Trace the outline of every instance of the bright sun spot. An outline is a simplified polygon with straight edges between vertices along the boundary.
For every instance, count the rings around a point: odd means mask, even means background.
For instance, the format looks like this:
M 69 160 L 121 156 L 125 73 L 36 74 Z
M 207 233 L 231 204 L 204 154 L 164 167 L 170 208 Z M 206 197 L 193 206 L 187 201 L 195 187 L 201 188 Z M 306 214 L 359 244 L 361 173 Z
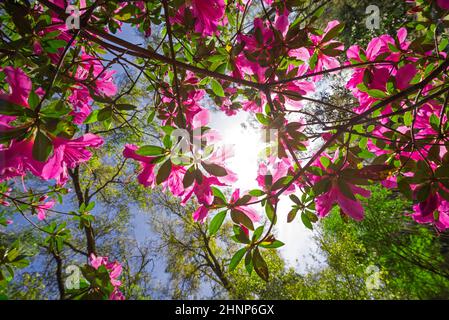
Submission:
M 248 114 L 241 112 L 234 116 L 229 117 L 222 113 L 215 112 L 211 112 L 211 121 L 209 126 L 217 131 L 220 135 L 222 143 L 233 147 L 234 155 L 227 160 L 226 164 L 229 169 L 236 173 L 239 179 L 232 187 L 239 188 L 243 191 L 251 190 L 258 187 L 256 180 L 257 174 L 258 163 L 263 152 L 265 145 L 262 138 L 262 131 L 254 128 L 248 121 Z M 291 202 L 288 197 L 281 197 L 278 207 L 278 222 L 276 226 L 277 238 L 286 244 L 281 249 L 281 254 L 285 258 L 288 265 L 294 267 L 300 272 L 305 272 L 306 263 L 313 263 L 309 255 L 316 250 L 316 246 L 312 238 L 313 233 L 304 227 L 299 217 L 291 223 L 286 223 L 287 215 L 291 208 Z M 260 206 L 256 208 L 262 216 L 264 213 Z

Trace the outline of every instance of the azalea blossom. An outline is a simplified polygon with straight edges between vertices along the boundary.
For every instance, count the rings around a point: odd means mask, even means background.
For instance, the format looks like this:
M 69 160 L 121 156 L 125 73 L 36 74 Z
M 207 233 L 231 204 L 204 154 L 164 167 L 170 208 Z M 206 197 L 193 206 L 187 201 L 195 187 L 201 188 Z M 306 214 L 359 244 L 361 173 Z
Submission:
M 136 160 L 140 163 L 142 170 L 139 174 L 138 179 L 139 183 L 145 186 L 145 187 L 154 186 L 155 182 L 155 176 L 154 172 L 155 164 L 153 163 L 154 157 L 144 156 L 139 155 L 135 152 L 140 148 L 138 146 L 131 144 L 126 144 L 122 155 L 126 158 L 130 158 Z
M 46 218 L 46 214 L 47 210 L 52 208 L 55 204 L 57 202 L 53 199 L 46 201 L 48 198 L 49 197 L 45 195 L 39 199 L 40 204 L 36 206 L 37 216 L 39 220 L 43 220 Z
M 336 45 L 336 47 L 332 50 L 343 51 L 343 46 L 334 40 L 330 40 L 323 42 L 328 32 L 340 24 L 340 21 L 334 20 L 329 22 L 324 31 L 322 35 L 309 34 L 309 37 L 313 44 L 313 46 L 309 48 L 304 47 L 293 50 L 290 52 L 290 56 L 292 56 L 307 63 L 309 68 L 312 73 L 317 73 L 326 70 L 337 68 L 340 66 L 340 63 L 336 57 L 330 56 L 325 53 L 324 48 L 331 45 Z M 311 59 L 314 54 L 318 57 L 314 66 L 311 65 Z M 322 77 L 322 75 L 316 75 L 312 78 L 314 82 L 315 81 L 319 81 Z M 303 66 L 300 70 L 300 74 L 303 74 L 305 70 Z
M 330 187 L 328 191 L 320 195 L 315 198 L 316 210 L 319 216 L 323 218 L 330 212 L 334 204 L 338 204 L 343 213 L 358 221 L 363 219 L 364 215 L 364 209 L 360 201 L 352 198 L 342 192 L 338 182 L 338 172 L 334 172 L 332 169 L 324 167 L 319 159 L 314 162 L 314 166 L 321 168 L 326 173 L 321 176 L 310 174 L 309 179 L 315 184 L 324 179 L 330 179 Z M 344 183 L 348 186 L 349 190 L 354 196 L 357 194 L 366 198 L 370 196 L 370 191 L 364 189 L 345 181 Z M 337 152 L 333 160 L 328 155 L 322 155 L 335 162 L 338 153 Z
M 201 33 L 204 36 L 210 36 L 217 33 L 217 28 L 224 15 L 225 9 L 225 5 L 224 0 L 192 0 L 191 3 L 192 14 L 196 17 L 195 26 L 195 32 Z
M 108 270 L 111 283 L 114 287 L 114 289 L 111 294 L 109 298 L 111 300 L 124 300 L 125 298 L 119 288 L 121 286 L 121 282 L 122 281 L 118 280 L 122 272 L 122 267 L 120 263 L 116 261 L 110 263 L 108 257 L 97 256 L 92 253 L 89 257 L 89 263 L 94 269 L 98 269 L 100 266 L 104 266 Z
M 411 215 L 414 220 L 419 223 L 424 224 L 433 224 L 441 232 L 449 228 L 449 202 L 444 199 L 437 193 L 431 193 L 426 200 L 413 206 L 414 213 Z M 434 214 L 437 213 L 437 215 Z
M 92 154 L 86 147 L 98 148 L 102 145 L 103 139 L 93 134 L 89 133 L 81 137 L 71 140 L 55 137 L 52 142 L 54 147 L 53 154 L 44 162 L 33 159 L 32 152 L 34 141 L 30 139 L 19 141 L 12 141 L 9 147 L 0 147 L 0 158 L 4 159 L 0 164 L 0 181 L 6 180 L 16 176 L 24 176 L 28 170 L 39 178 L 46 180 L 55 179 L 58 184 L 64 185 L 68 178 L 68 169 L 72 169 L 78 165 L 89 160 Z

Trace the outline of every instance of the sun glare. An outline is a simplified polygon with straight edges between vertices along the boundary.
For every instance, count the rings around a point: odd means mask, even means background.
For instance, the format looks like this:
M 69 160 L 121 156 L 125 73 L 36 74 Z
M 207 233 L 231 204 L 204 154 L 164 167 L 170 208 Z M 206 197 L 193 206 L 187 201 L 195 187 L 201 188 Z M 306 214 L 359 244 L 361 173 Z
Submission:
M 258 164 L 262 159 L 266 145 L 263 136 L 263 131 L 254 127 L 249 121 L 249 116 L 245 113 L 241 112 L 236 115 L 231 117 L 227 116 L 222 113 L 212 113 L 211 118 L 210 127 L 218 132 L 224 145 L 232 146 L 234 153 L 226 162 L 228 168 L 237 174 L 239 180 L 234 184 L 233 189 L 239 188 L 243 191 L 259 188 L 256 181 Z M 291 223 L 287 223 L 287 214 L 291 208 L 291 204 L 288 197 L 281 197 L 280 200 L 278 210 L 279 217 L 276 229 L 279 239 L 285 243 L 280 252 L 288 264 L 297 268 L 299 272 L 304 272 L 305 263 L 300 263 L 311 258 L 307 256 L 316 248 L 312 239 L 312 231 L 305 228 L 299 218 Z M 260 205 L 255 207 L 263 217 L 264 213 Z

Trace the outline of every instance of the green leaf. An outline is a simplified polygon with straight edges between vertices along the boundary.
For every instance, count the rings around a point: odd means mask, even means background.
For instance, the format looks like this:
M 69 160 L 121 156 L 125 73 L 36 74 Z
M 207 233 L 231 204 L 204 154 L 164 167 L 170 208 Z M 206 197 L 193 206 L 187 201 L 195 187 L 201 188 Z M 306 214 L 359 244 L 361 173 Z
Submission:
M 245 195 L 237 200 L 234 204 L 235 206 L 239 206 L 246 205 L 252 198 L 249 194 Z
M 28 132 L 29 128 L 28 127 L 26 128 L 15 128 L 8 130 L 4 131 L 0 131 L 0 143 L 3 143 L 8 142 L 12 139 L 17 139 L 22 137 Z
M 267 264 L 260 253 L 259 249 L 257 248 L 253 251 L 253 255 L 252 259 L 254 267 L 254 269 L 259 276 L 261 278 L 265 281 L 269 281 L 269 275 L 268 266 Z
M 252 239 L 253 244 L 255 242 L 259 239 L 263 232 L 264 228 L 263 224 L 262 226 L 257 227 L 253 234 Z
M 368 93 L 371 97 L 379 99 L 382 99 L 387 97 L 387 94 L 383 91 L 376 89 L 370 89 L 372 90 L 368 90 Z
M 313 226 L 307 214 L 303 213 L 301 215 L 301 219 L 303 223 L 308 229 L 313 230 Z
M 330 159 L 327 157 L 324 156 L 320 158 L 320 162 L 323 166 L 324 168 L 328 168 L 328 167 L 330 164 Z
M 93 110 L 86 119 L 85 118 L 84 124 L 88 124 L 93 123 L 99 121 L 98 118 L 98 114 L 100 110 Z
M 250 191 L 249 190 L 248 194 L 255 197 L 259 197 L 264 195 L 266 193 L 264 192 L 263 191 L 258 189 L 255 189 Z
M 93 202 L 91 202 L 86 206 L 85 211 L 91 211 L 95 206 L 95 202 L 91 201 Z
M 228 174 L 225 168 L 213 163 L 209 163 L 201 162 L 202 167 L 210 174 L 214 176 L 220 177 L 227 176 Z
M 316 66 L 318 61 L 318 54 L 316 51 L 311 57 L 309 60 L 309 67 L 311 70 L 315 69 Z
M 21 116 L 26 115 L 29 117 L 34 117 L 34 115 L 33 111 L 29 109 L 19 105 L 0 99 L 0 114 L 6 115 L 17 116 Z
M 247 271 L 250 276 L 252 273 L 253 267 L 252 258 L 252 254 L 251 250 L 248 250 L 245 257 L 245 268 Z
M 416 200 L 419 202 L 423 202 L 429 197 L 431 190 L 431 185 L 430 183 L 426 183 L 426 184 L 419 186 L 416 193 Z
M 313 189 L 315 196 L 325 193 L 329 191 L 331 186 L 331 182 L 330 179 L 324 178 L 326 179 L 322 179 L 316 183 L 313 187 Z
M 261 113 L 257 113 L 256 116 L 257 120 L 263 125 L 265 126 L 269 126 L 270 122 L 268 118 L 263 114 Z
M 136 151 L 136 154 L 143 156 L 157 156 L 162 155 L 165 153 L 165 149 L 158 146 L 149 145 L 141 147 Z
M 413 198 L 413 191 L 412 191 L 410 186 L 406 179 L 399 179 L 398 177 L 398 188 L 399 190 L 407 199 L 412 200 Z
M 169 158 L 167 161 L 162 164 L 158 171 L 156 178 L 156 183 L 159 184 L 160 184 L 166 180 L 167 180 L 171 172 L 172 166 L 171 160 Z
M 223 89 L 220 83 L 215 79 L 211 79 L 210 82 L 211 88 L 214 93 L 218 96 L 221 97 L 225 97 L 225 94 Z
M 254 226 L 252 221 L 251 220 L 247 215 L 242 212 L 238 210 L 232 210 L 231 213 L 231 217 L 234 223 L 239 224 L 240 224 L 251 230 L 254 230 Z
M 128 111 L 136 109 L 137 107 L 133 105 L 129 104 L 119 104 L 115 105 L 115 107 L 117 110 L 124 111 Z
M 293 209 L 288 213 L 287 220 L 288 223 L 292 222 L 295 218 L 298 212 L 298 209 L 296 208 L 294 209 Z
M 281 247 L 285 245 L 284 243 L 278 240 L 274 240 L 273 242 L 268 244 L 263 244 L 263 242 L 260 246 L 264 248 L 271 249 L 276 249 Z
M 339 190 L 348 198 L 352 200 L 356 200 L 355 196 L 354 196 L 353 192 L 348 183 L 346 183 L 343 179 L 339 178 L 337 182 Z
M 229 271 L 233 271 L 238 265 L 242 259 L 245 254 L 245 253 L 247 250 L 246 248 L 242 248 L 235 253 L 230 262 L 229 267 Z
M 233 237 L 235 241 L 240 243 L 249 244 L 250 242 L 250 240 L 247 235 L 242 229 L 241 226 L 237 225 L 234 225 L 233 228 L 234 233 L 234 237 Z
M 186 172 L 183 179 L 183 184 L 184 188 L 187 188 L 193 184 L 195 177 L 192 171 L 192 167 L 191 166 Z
M 301 201 L 300 200 L 295 194 L 291 194 L 289 197 L 294 203 L 298 205 L 302 205 Z
M 326 43 L 333 39 L 342 32 L 345 26 L 345 24 L 343 23 L 341 23 L 335 26 L 325 34 L 321 41 L 321 43 Z
M 102 109 L 98 111 L 97 117 L 98 121 L 103 121 L 111 118 L 112 116 L 112 109 L 111 107 L 107 107 Z
M 225 202 L 225 203 L 227 202 L 226 199 L 225 195 L 223 194 L 221 190 L 216 187 L 212 186 L 211 189 L 213 193 L 214 196 L 219 198 Z
M 412 112 L 409 111 L 404 114 L 404 124 L 407 126 L 411 126 L 411 125 L 413 121 L 413 117 Z
M 223 223 L 227 213 L 227 210 L 225 210 L 215 215 L 211 221 L 209 225 L 209 233 L 211 236 L 215 234 L 220 228 Z
M 434 130 L 438 132 L 439 130 L 440 120 L 437 115 L 433 114 L 430 117 L 429 121 L 430 121 L 431 126 Z
M 265 206 L 265 211 L 266 215 L 270 222 L 273 222 L 271 223 L 276 224 L 276 221 L 277 219 L 273 205 L 268 201 L 267 202 Z
M 49 157 L 53 150 L 53 144 L 50 138 L 47 137 L 42 131 L 38 130 L 33 146 L 32 153 L 34 159 L 41 162 L 45 162 Z

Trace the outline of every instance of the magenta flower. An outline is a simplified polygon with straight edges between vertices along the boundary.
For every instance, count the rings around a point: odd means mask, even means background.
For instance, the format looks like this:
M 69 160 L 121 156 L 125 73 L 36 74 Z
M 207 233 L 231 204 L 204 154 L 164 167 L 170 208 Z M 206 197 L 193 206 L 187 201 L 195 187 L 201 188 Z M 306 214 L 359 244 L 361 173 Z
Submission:
M 231 197 L 230 203 L 233 207 L 235 209 L 242 212 L 249 218 L 254 222 L 258 222 L 260 220 L 260 216 L 255 209 L 254 209 L 247 205 L 238 206 L 234 206 L 234 205 L 240 198 L 240 191 L 237 187 L 233 193 Z M 248 202 L 250 202 L 254 199 L 252 199 Z
M 37 176 L 45 180 L 56 179 L 56 181 L 59 185 L 63 185 L 68 179 L 68 169 L 72 169 L 82 163 L 86 162 L 91 158 L 92 154 L 86 147 L 99 148 L 103 143 L 103 139 L 91 133 L 88 133 L 76 139 L 70 140 L 63 138 L 56 137 L 52 140 L 54 147 L 53 154 L 45 163 L 30 159 L 30 171 Z
M 353 68 L 353 72 L 351 77 L 346 86 L 359 101 L 360 105 L 353 109 L 358 113 L 366 112 L 378 99 L 371 97 L 367 92 L 359 90 L 358 85 L 365 82 L 364 79 L 368 71 L 371 79 L 367 85 L 368 89 L 374 89 L 386 92 L 386 84 L 391 76 L 396 78 L 397 87 L 402 90 L 409 86 L 410 82 L 417 72 L 416 68 L 411 64 L 407 64 L 398 70 L 394 65 L 386 64 L 375 64 L 367 67 Z M 394 38 L 388 35 L 382 35 L 382 36 L 372 39 L 364 52 L 358 45 L 351 46 L 347 51 L 347 56 L 353 63 L 360 63 L 364 61 L 361 56 L 366 57 L 366 61 L 375 61 L 380 57 L 385 57 L 381 60 L 396 62 L 400 59 L 401 53 L 391 51 L 389 46 L 396 46 L 396 42 Z M 405 28 L 400 28 L 397 33 L 399 48 L 404 51 L 408 50 L 410 43 L 406 41 L 407 31 Z
M 113 75 L 115 74 L 115 70 L 109 70 L 96 58 L 84 53 L 80 56 L 82 61 L 79 66 L 74 76 L 76 80 L 82 82 L 88 79 L 90 75 L 95 80 L 95 84 L 94 89 L 97 94 L 107 96 L 109 97 L 115 95 L 117 91 L 114 81 Z
M 195 116 L 204 109 L 199 104 L 205 95 L 205 90 L 190 90 L 182 102 L 182 111 L 185 116 L 187 124 L 191 124 Z M 164 110 L 165 114 L 163 116 L 163 125 L 171 125 L 179 112 L 179 108 L 168 108 Z M 175 99 L 173 93 L 170 88 L 163 97 L 162 101 L 167 104 L 173 103 L 177 104 L 177 99 Z M 197 78 L 188 78 L 183 82 L 187 84 L 192 84 L 192 81 Z
M 217 177 L 209 177 L 203 176 L 201 183 L 199 183 L 195 180 L 194 184 L 187 190 L 183 197 L 183 203 L 186 203 L 194 193 L 199 203 L 204 205 L 209 206 L 213 203 L 214 196 L 212 191 L 211 186 L 224 186 L 225 184 L 219 181 Z
M 323 42 L 322 41 L 331 29 L 332 29 L 341 23 L 335 20 L 329 22 L 322 35 L 318 35 L 310 34 L 309 37 L 313 44 L 313 48 L 301 48 L 293 50 L 290 55 L 310 64 L 310 60 L 317 51 L 317 60 L 315 66 L 309 70 L 313 73 L 321 72 L 322 71 L 339 67 L 340 63 L 337 58 L 327 55 L 321 50 L 326 47 L 333 44 L 338 42 L 334 40 Z M 319 81 L 322 77 L 322 75 L 317 75 L 313 77 L 313 81 Z M 339 45 L 333 49 L 343 51 L 344 48 L 343 45 Z M 304 73 L 305 70 L 303 66 L 299 71 L 300 74 Z M 309 68 L 311 67 L 309 64 Z
M 54 151 L 47 161 L 43 162 L 38 161 L 33 158 L 32 152 L 34 141 L 30 139 L 17 142 L 13 140 L 8 148 L 0 148 L 0 158 L 6 159 L 0 163 L 0 181 L 6 180 L 16 176 L 24 176 L 27 170 L 31 172 L 36 176 L 46 180 L 55 179 L 59 185 L 63 185 L 68 179 L 68 174 L 67 170 L 89 160 L 92 155 L 90 151 L 85 148 L 89 147 L 98 148 L 103 143 L 103 139 L 93 134 L 88 133 L 82 137 L 72 140 L 56 137 L 53 139 Z
M 320 217 L 325 217 L 330 211 L 334 204 L 338 204 L 338 205 L 344 213 L 356 220 L 362 220 L 364 216 L 364 209 L 362 205 L 358 200 L 354 200 L 349 198 L 341 192 L 336 182 L 333 182 L 330 190 L 324 194 L 320 195 L 315 199 L 316 207 L 317 212 Z M 353 194 L 358 194 L 364 197 L 368 197 L 371 195 L 369 191 L 354 185 L 349 185 L 350 188 Z
M 315 198 L 316 210 L 319 216 L 323 218 L 329 213 L 335 203 L 339 206 L 343 213 L 358 221 L 364 219 L 364 209 L 361 203 L 357 200 L 350 198 L 341 191 L 338 185 L 338 172 L 334 172 L 332 169 L 324 167 L 319 159 L 314 162 L 314 166 L 321 168 L 325 174 L 323 176 L 311 175 L 309 178 L 313 184 L 325 179 L 330 179 L 331 186 L 329 190 Z M 353 195 L 360 195 L 364 197 L 370 197 L 370 191 L 366 190 L 345 181 L 345 183 L 351 191 Z M 335 161 L 338 156 L 337 152 L 333 160 Z M 326 155 L 322 155 L 324 156 L 330 158 Z
M 123 300 L 126 299 L 118 287 L 122 284 L 120 280 L 118 280 L 122 272 L 122 267 L 120 263 L 116 261 L 110 263 L 108 257 L 104 257 L 98 256 L 92 253 L 89 258 L 89 262 L 92 267 L 96 269 L 103 265 L 108 270 L 111 284 L 115 287 L 111 294 L 109 298 L 111 300 Z
M 271 157 L 268 162 L 268 165 L 262 162 L 259 164 L 258 173 L 256 180 L 258 184 L 262 189 L 270 195 L 275 195 L 278 190 L 271 190 L 271 186 L 281 179 L 285 177 L 293 172 L 293 168 L 291 163 L 288 158 L 284 158 L 281 160 L 276 160 L 276 157 Z M 286 195 L 293 193 L 295 190 L 295 185 L 293 184 L 286 189 L 283 194 Z M 267 185 L 267 176 L 271 176 L 272 181 L 271 185 Z M 274 196 L 269 200 L 274 204 L 277 200 Z
M 243 205 L 237 206 L 234 205 L 240 197 L 240 192 L 238 188 L 232 193 L 231 199 L 229 203 L 234 210 L 237 210 L 243 213 L 254 222 L 260 221 L 260 216 L 255 209 L 248 206 Z M 206 219 L 210 210 L 209 205 L 212 204 L 213 198 L 212 192 L 209 187 L 210 191 L 206 190 L 207 195 L 207 199 L 202 199 L 206 202 L 199 206 L 193 214 L 193 218 L 195 222 L 196 221 L 203 223 Z M 210 204 L 206 204 L 209 200 Z
M 140 149 L 135 145 L 127 144 L 123 152 L 123 156 L 126 158 L 130 158 L 139 161 L 142 169 L 138 176 L 138 180 L 140 184 L 144 185 L 145 187 L 154 186 L 155 184 L 155 176 L 154 172 L 155 164 L 152 163 L 154 157 L 145 156 L 137 155 L 136 150 Z
M 28 108 L 28 98 L 30 93 L 32 89 L 32 85 L 31 81 L 27 75 L 21 69 L 17 68 L 9 67 L 5 67 L 3 70 L 6 76 L 6 81 L 9 85 L 9 93 L 7 94 L 0 92 L 0 99 L 5 100 Z
M 421 224 L 433 224 L 441 232 L 449 228 L 449 202 L 444 199 L 437 193 L 431 193 L 427 199 L 423 202 L 413 205 L 414 213 L 410 216 L 417 222 Z M 436 210 L 438 214 L 437 218 L 434 214 Z
M 445 10 L 449 10 L 449 0 L 437 0 L 437 3 L 440 8 Z
M 30 93 L 32 89 L 32 85 L 31 81 L 24 71 L 18 68 L 14 68 L 10 66 L 3 68 L 3 73 L 4 72 L 6 76 L 5 80 L 9 86 L 9 92 L 5 93 L 0 90 L 0 100 L 5 100 L 12 103 L 28 108 L 28 98 Z M 0 115 L 0 131 L 5 131 L 11 128 L 9 125 L 9 123 L 18 117 L 14 116 Z
M 195 221 L 199 222 L 204 223 L 206 219 L 209 212 L 209 208 L 208 207 L 204 205 L 200 205 L 196 211 L 194 212 L 192 216 L 194 220 Z
M 245 35 L 239 34 L 237 39 L 244 45 L 244 51 L 249 54 L 255 54 L 259 57 L 264 57 L 269 58 L 272 54 L 271 50 L 280 44 L 275 41 L 276 39 L 272 27 L 276 28 L 281 34 L 286 34 L 288 27 L 288 13 L 286 10 L 281 16 L 277 13 L 274 25 L 273 26 L 269 23 L 259 18 L 254 19 L 254 28 L 261 36 L 261 40 L 254 34 Z M 261 61 L 255 61 L 248 59 L 244 52 L 242 52 L 234 59 L 235 67 L 233 74 L 236 77 L 243 78 L 247 75 L 252 75 L 256 76 L 259 82 L 263 82 L 267 79 L 265 73 L 268 67 L 261 65 Z
M 217 33 L 217 28 L 224 15 L 225 9 L 225 5 L 224 0 L 191 0 L 191 6 L 192 14 L 196 17 L 195 24 L 195 32 L 200 33 L 204 36 L 210 36 Z
M 46 218 L 46 214 L 47 210 L 52 208 L 55 204 L 57 202 L 53 199 L 48 200 L 50 201 L 45 202 L 48 198 L 49 197 L 45 195 L 39 199 L 40 200 L 38 201 L 43 203 L 36 206 L 37 216 L 39 220 L 43 220 Z

